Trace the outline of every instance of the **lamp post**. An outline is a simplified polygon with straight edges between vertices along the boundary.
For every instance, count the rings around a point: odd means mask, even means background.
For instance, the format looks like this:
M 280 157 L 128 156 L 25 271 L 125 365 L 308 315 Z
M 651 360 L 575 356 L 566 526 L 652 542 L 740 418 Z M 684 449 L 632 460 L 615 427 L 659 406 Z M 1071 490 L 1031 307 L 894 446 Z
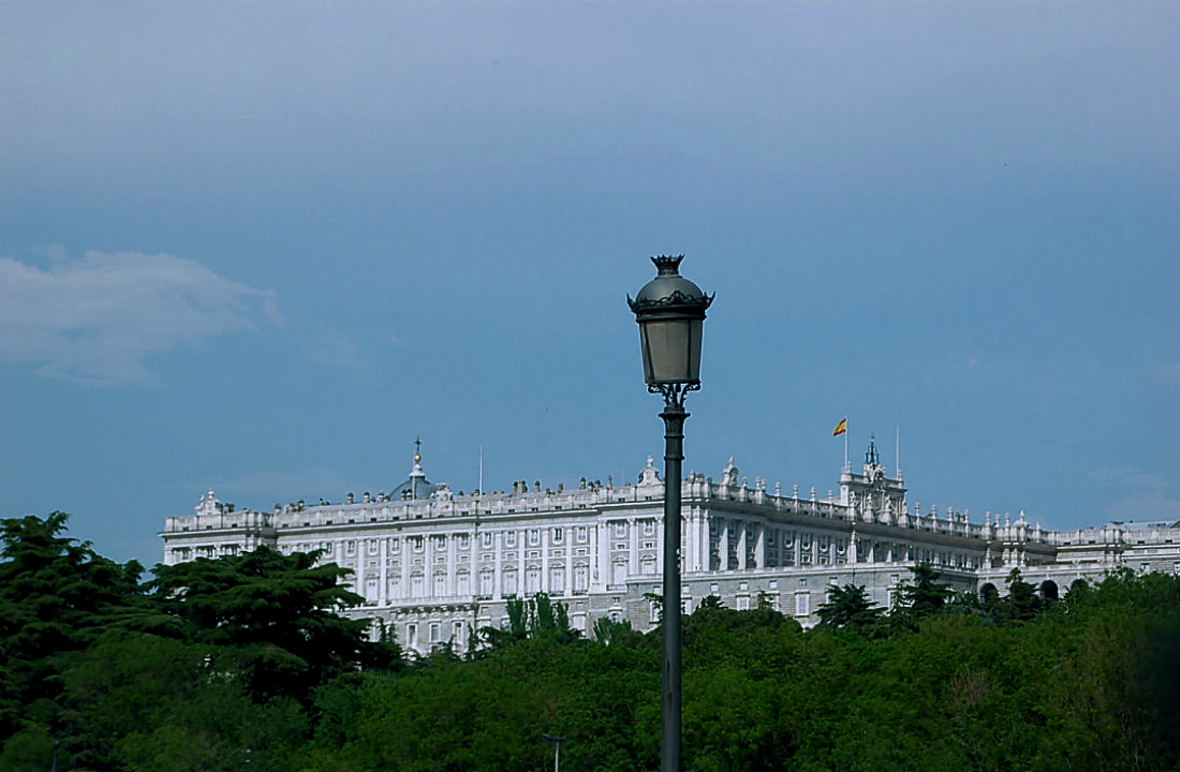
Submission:
M 661 772 L 681 772 L 681 648 L 682 642 L 680 604 L 681 491 L 684 423 L 689 414 L 683 409 L 687 392 L 700 389 L 699 377 L 703 321 L 713 298 L 678 273 L 682 255 L 653 257 L 659 275 L 644 286 L 633 300 L 628 295 L 628 302 L 639 326 L 645 377 L 649 392 L 663 394 L 664 410 L 660 415 L 665 424 L 665 470 L 663 590 L 663 636 Z
M 560 772 L 560 748 L 564 738 L 553 736 L 547 733 L 541 733 L 540 738 L 555 745 L 555 749 L 554 772 Z

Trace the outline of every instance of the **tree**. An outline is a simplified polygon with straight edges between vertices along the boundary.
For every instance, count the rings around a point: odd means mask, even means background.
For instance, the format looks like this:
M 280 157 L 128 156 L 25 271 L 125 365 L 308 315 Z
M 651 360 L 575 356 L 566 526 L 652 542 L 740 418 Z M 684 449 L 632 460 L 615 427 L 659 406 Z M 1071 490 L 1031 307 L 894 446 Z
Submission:
M 493 649 L 500 648 L 525 639 L 541 637 L 552 638 L 560 642 L 570 642 L 580 638 L 580 633 L 570 628 L 566 604 L 552 601 L 547 593 L 538 593 L 528 599 L 512 598 L 506 602 L 506 613 L 508 617 L 508 626 L 504 628 L 486 626 L 479 631 L 481 641 Z
M 1002 622 L 1025 622 L 1033 618 L 1043 610 L 1044 604 L 1041 599 L 1036 593 L 1036 588 L 1031 584 L 1024 581 L 1019 568 L 1013 568 L 1006 580 L 1008 587 L 1008 595 L 998 602 L 995 607 L 997 618 Z
M 362 598 L 339 584 L 350 572 L 333 563 L 316 566 L 320 552 L 286 554 L 264 547 L 252 552 L 215 559 L 200 558 L 195 561 L 156 567 L 155 596 L 167 612 L 184 621 L 189 640 L 237 649 L 241 670 L 256 698 L 263 699 L 278 694 L 305 696 L 310 689 L 336 675 L 357 667 L 394 667 L 400 660 L 400 651 L 392 641 L 368 641 L 369 621 L 344 618 L 336 612 L 361 604 Z
M 849 628 L 862 631 L 877 623 L 881 617 L 882 609 L 874 604 L 868 597 L 864 586 L 859 586 L 849 583 L 842 587 L 834 586 L 830 588 L 828 598 L 816 611 L 822 625 L 837 628 Z
M 937 581 L 940 576 L 929 563 L 922 563 L 910 568 L 911 578 L 902 583 L 899 590 L 899 607 L 905 611 L 908 616 L 918 619 L 937 613 L 943 609 L 948 600 L 954 594 L 949 585 Z
M 88 543 L 63 536 L 69 516 L 60 511 L 43 518 L 33 515 L 0 521 L 0 653 L 0 662 L 5 663 L 0 681 L 0 737 L 12 734 L 23 707 L 37 700 L 48 700 L 50 707 L 60 696 L 59 675 L 71 659 L 110 629 L 167 629 L 170 624 L 143 595 L 139 583 L 142 568 L 135 560 L 123 565 L 97 554 Z M 48 721 L 56 711 L 51 707 L 42 712 Z

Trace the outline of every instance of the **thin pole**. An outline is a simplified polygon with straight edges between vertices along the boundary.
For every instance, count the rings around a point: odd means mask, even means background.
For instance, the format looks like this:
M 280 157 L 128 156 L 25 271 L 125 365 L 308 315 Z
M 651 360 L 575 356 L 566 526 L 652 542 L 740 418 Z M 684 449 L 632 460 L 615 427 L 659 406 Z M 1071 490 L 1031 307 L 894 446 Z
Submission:
M 896 426 L 895 466 L 895 477 L 897 477 L 900 472 L 900 427 L 898 423 Z
M 681 772 L 681 619 L 680 608 L 681 582 L 679 558 L 681 538 L 681 487 L 683 452 L 683 427 L 688 414 L 683 407 L 666 402 L 664 411 L 660 414 L 665 423 L 665 442 L 664 560 L 663 573 L 663 642 L 664 656 L 662 680 L 663 686 L 661 760 L 661 772 Z
M 560 772 L 560 750 L 561 742 L 557 741 L 555 744 L 555 759 L 554 768 L 555 772 Z
M 843 438 L 844 440 L 844 469 L 849 469 L 848 443 L 848 432 L 846 427 Z
M 478 486 L 481 497 L 483 492 L 483 482 L 484 460 L 484 449 L 482 444 L 479 449 L 479 463 Z

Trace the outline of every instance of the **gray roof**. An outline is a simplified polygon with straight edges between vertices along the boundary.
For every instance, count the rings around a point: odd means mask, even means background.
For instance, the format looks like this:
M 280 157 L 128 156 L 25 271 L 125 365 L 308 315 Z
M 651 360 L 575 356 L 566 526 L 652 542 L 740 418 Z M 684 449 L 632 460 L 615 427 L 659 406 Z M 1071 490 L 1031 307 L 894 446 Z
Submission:
M 1176 528 L 1180 527 L 1180 521 L 1172 519 L 1167 520 L 1145 521 L 1140 522 L 1132 521 L 1113 521 L 1112 524 L 1122 527 L 1125 530 L 1152 530 Z
M 416 499 L 428 498 L 436 492 L 437 486 L 426 479 L 425 475 L 412 473 L 408 479 L 393 489 L 390 493 L 390 499 L 394 501 L 402 500 L 407 498 Z

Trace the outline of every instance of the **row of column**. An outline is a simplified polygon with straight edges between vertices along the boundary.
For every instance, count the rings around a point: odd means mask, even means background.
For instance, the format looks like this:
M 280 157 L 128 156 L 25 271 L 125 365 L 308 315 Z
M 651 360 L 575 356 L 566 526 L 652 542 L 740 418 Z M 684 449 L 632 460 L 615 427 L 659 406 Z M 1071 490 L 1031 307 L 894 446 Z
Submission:
M 575 580 L 574 547 L 575 526 L 540 526 L 540 544 L 531 546 L 527 544 L 527 529 L 512 529 L 516 534 L 516 545 L 510 548 L 505 547 L 503 537 L 508 531 L 494 531 L 493 556 L 493 596 L 499 598 L 504 596 L 505 559 L 515 552 L 518 583 L 514 593 L 523 594 L 526 590 L 528 565 L 527 552 L 530 548 L 540 551 L 539 591 L 551 592 L 551 570 L 554 560 L 550 552 L 555 548 L 563 548 L 561 561 L 564 572 L 562 592 L 569 592 Z M 438 564 L 433 561 L 438 553 L 434 540 L 439 534 L 401 535 L 399 577 L 400 593 L 398 599 L 415 598 L 412 585 L 415 567 L 419 569 L 423 584 L 420 597 L 429 598 L 448 597 L 457 594 L 457 577 L 460 567 L 455 533 L 444 534 L 446 539 L 445 584 L 442 597 L 436 591 L 435 578 Z M 377 537 L 379 554 L 377 598 L 370 598 L 382 606 L 390 604 L 388 556 L 390 536 Z M 483 591 L 479 585 L 484 567 L 478 563 L 483 551 L 477 532 L 466 555 L 470 558 L 467 568 L 468 580 L 468 594 L 479 594 Z M 355 573 L 355 586 L 358 593 L 365 594 L 370 576 L 366 563 L 368 558 L 367 541 L 362 539 L 357 551 L 358 564 Z M 590 553 L 594 552 L 598 542 L 597 529 L 590 531 Z M 556 544 L 552 538 L 554 527 L 562 530 L 562 545 Z M 416 537 L 423 540 L 422 552 L 415 553 L 413 541 Z M 422 566 L 415 566 L 412 561 L 415 554 L 422 556 Z

